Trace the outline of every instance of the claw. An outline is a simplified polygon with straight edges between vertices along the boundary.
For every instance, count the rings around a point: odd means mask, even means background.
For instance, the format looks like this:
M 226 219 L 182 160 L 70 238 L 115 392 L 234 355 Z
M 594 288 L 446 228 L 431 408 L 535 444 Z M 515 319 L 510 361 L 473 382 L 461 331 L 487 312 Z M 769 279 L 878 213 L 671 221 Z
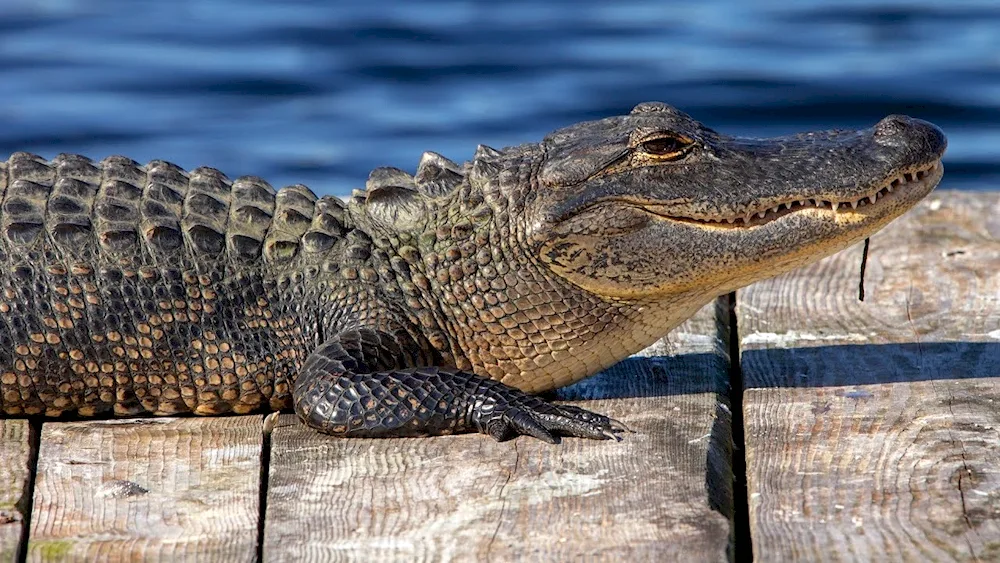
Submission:
M 621 437 L 609 430 L 604 430 L 602 433 L 607 439 L 614 440 L 619 443 L 622 439 Z
M 615 419 L 572 405 L 550 403 L 539 397 L 526 394 L 521 391 L 495 383 L 491 390 L 492 396 L 479 404 L 476 416 L 481 417 L 476 424 L 480 431 L 490 435 L 500 442 L 520 435 L 531 436 L 551 444 L 558 444 L 563 436 L 621 441 L 620 432 L 633 432 L 627 425 Z
M 624 423 L 616 419 L 609 418 L 609 422 L 612 432 L 618 432 L 637 433 L 633 430 Z

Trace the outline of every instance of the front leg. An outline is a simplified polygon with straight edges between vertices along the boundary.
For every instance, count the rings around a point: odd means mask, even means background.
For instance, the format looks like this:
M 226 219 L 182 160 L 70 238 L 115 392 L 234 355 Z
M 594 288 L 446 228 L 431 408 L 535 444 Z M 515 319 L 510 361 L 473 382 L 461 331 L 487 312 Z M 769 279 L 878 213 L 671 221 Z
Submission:
M 499 382 L 457 369 L 434 366 L 418 367 L 393 336 L 367 327 L 340 332 L 308 357 L 295 383 L 293 397 L 296 412 L 307 425 L 327 434 L 351 437 L 386 437 L 439 435 L 477 431 L 501 441 L 520 435 L 530 435 L 550 443 L 558 443 L 558 436 L 573 436 L 597 439 L 615 439 L 625 427 L 613 419 L 572 406 L 552 404 Z

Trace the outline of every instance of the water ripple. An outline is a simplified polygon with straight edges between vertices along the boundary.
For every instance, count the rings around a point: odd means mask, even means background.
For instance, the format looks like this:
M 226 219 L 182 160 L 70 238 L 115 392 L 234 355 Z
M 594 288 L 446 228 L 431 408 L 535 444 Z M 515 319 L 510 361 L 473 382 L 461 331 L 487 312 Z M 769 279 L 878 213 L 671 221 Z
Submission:
M 866 126 L 889 113 L 906 113 L 939 123 L 949 135 L 947 188 L 996 189 L 1000 175 L 1000 12 L 994 1 L 843 1 L 664 3 L 652 0 L 552 2 L 521 0 L 500 5 L 438 0 L 416 3 L 397 0 L 351 5 L 302 0 L 278 4 L 257 0 L 186 0 L 170 3 L 117 0 L 8 0 L 0 4 L 0 153 L 27 150 L 50 156 L 65 150 L 97 157 L 121 152 L 139 160 L 163 158 L 190 168 L 207 163 L 233 175 L 257 174 L 277 184 L 304 182 L 324 193 L 344 194 L 362 183 L 371 167 L 388 164 L 412 169 L 425 149 L 463 160 L 479 142 L 499 146 L 536 140 L 555 127 L 627 111 L 637 102 L 656 98 L 677 105 L 718 130 L 759 137 L 809 129 Z

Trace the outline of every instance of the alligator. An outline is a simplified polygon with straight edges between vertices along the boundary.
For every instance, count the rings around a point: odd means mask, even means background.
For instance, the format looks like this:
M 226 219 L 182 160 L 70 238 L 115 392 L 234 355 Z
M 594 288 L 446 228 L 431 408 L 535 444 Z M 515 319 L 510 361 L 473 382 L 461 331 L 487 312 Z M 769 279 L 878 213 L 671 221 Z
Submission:
M 555 443 L 563 436 L 618 439 L 625 426 L 608 417 L 538 396 L 591 375 L 646 347 L 719 295 L 811 262 L 867 238 L 927 195 L 941 179 L 946 138 L 934 124 L 895 114 L 864 130 L 815 132 L 765 139 L 720 135 L 670 105 L 649 101 L 625 115 L 577 124 L 553 132 L 538 143 L 495 149 L 480 145 L 471 161 L 460 165 L 432 152 L 424 153 L 414 175 L 389 167 L 378 168 L 347 200 L 317 196 L 302 184 L 275 189 L 259 177 L 229 178 L 211 167 L 187 171 L 159 159 L 143 165 L 117 155 L 98 162 L 65 153 L 50 160 L 19 152 L 0 165 L 0 412 L 7 416 L 111 416 L 244 413 L 293 408 L 305 424 L 327 434 L 349 437 L 438 435 L 479 431 L 502 441 L 523 434 Z

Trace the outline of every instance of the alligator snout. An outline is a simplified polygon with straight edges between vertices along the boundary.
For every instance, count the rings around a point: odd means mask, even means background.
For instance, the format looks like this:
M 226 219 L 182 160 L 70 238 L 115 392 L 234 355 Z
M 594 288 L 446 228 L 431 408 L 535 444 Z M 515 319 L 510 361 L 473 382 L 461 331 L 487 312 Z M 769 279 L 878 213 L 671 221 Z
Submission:
M 888 146 L 908 146 L 918 151 L 936 154 L 940 157 L 944 153 L 947 146 L 947 140 L 941 129 L 929 122 L 903 115 L 888 115 L 874 126 L 874 139 L 877 144 Z

